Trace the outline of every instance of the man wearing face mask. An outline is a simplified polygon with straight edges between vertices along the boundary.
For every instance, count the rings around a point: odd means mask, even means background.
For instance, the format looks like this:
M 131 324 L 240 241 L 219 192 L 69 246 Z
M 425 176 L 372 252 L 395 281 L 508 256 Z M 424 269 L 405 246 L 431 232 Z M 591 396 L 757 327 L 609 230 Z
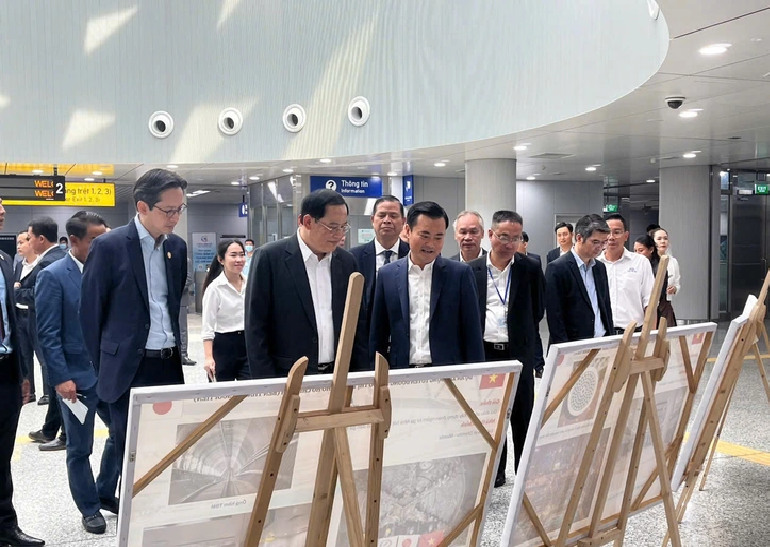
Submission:
M 450 260 L 454 260 L 462 262 L 469 262 L 485 255 L 487 251 L 481 248 L 481 243 L 484 234 L 483 219 L 480 214 L 474 211 L 463 211 L 457 217 L 453 224 L 455 238 L 460 248 L 460 253 L 450 257 Z
M 61 237 L 59 240 L 59 246 L 62 250 L 66 251 L 69 249 L 67 237 Z
M 254 244 L 254 240 L 250 239 L 246 239 L 244 243 L 244 247 L 246 254 L 244 267 L 242 273 L 245 279 L 248 279 L 249 272 L 251 263 L 251 259 L 255 249 Z

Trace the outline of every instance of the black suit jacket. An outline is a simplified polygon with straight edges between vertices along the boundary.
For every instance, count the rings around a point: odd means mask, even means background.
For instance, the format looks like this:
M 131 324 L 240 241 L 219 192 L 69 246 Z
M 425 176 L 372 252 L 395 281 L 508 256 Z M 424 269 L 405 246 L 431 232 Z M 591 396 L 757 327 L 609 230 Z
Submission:
M 11 346 L 13 349 L 10 360 L 0 368 L 0 383 L 16 383 L 20 384 L 28 372 L 22 358 L 19 358 L 20 352 L 19 348 L 18 325 L 15 314 L 14 275 L 13 257 L 0 250 L 0 266 L 5 284 L 5 302 L 9 323 L 5 328 L 10 331 L 11 337 Z
M 548 265 L 549 264 L 554 261 L 558 259 L 561 255 L 561 251 L 559 247 L 556 248 L 551 250 L 547 253 L 546 260 Z
M 97 392 L 100 399 L 108 403 L 114 403 L 131 388 L 146 346 L 150 324 L 148 287 L 141 245 L 134 218 L 129 223 L 99 237 L 92 241 L 82 277 L 80 320 L 87 349 L 98 373 Z M 171 233 L 163 243 L 163 256 L 165 265 L 168 295 L 167 305 L 177 349 L 180 350 L 181 339 L 179 325 L 180 300 L 187 276 L 187 248 L 185 240 Z M 178 363 L 178 377 L 182 379 L 181 363 L 169 359 L 168 366 Z
M 535 350 L 540 323 L 544 314 L 545 280 L 539 263 L 525 255 L 516 252 L 511 270 L 511 281 L 509 290 L 507 323 L 509 340 L 510 357 L 522 362 L 525 369 L 534 370 Z M 469 263 L 475 277 L 478 296 L 482 333 L 485 331 L 485 322 L 488 282 L 489 276 L 486 257 L 475 260 Z
M 308 373 L 317 372 L 318 360 L 318 333 L 312 295 L 297 234 L 289 238 L 269 243 L 257 249 L 252 258 L 245 299 L 245 323 L 247 351 L 252 378 L 285 377 L 297 359 L 304 357 L 309 359 Z M 350 274 L 357 271 L 356 260 L 350 252 L 337 247 L 331 258 L 332 300 L 335 346 L 339 342 Z M 360 313 L 349 370 L 368 370 L 366 314 Z
M 541 264 L 542 262 L 541 257 L 539 254 L 533 253 L 527 253 L 525 256 L 529 258 L 538 262 L 538 264 Z
M 38 262 L 29 274 L 21 283 L 21 287 L 15 290 L 15 293 L 17 302 L 28 306 L 32 313 L 35 309 L 35 298 L 34 289 L 38 273 L 52 263 L 65 257 L 67 253 L 62 249 L 56 245 L 47 252 Z M 20 276 L 22 265 L 17 263 L 18 275 Z
M 546 309 L 550 336 L 549 343 L 552 344 L 594 338 L 594 313 L 573 252 L 568 252 L 558 259 L 549 264 L 546 270 Z M 596 287 L 599 311 L 607 335 L 614 335 L 608 280 L 605 265 L 596 259 L 592 269 Z
M 457 253 L 457 254 L 451 256 L 449 259 L 455 261 L 460 261 L 461 253 Z M 486 256 L 487 252 L 486 250 L 482 248 L 481 251 L 482 254 L 480 258 Z
M 354 248 L 350 251 L 356 259 L 359 271 L 365 276 L 365 282 L 363 300 L 363 310 L 365 310 L 368 326 L 371 316 L 375 290 L 376 274 L 376 251 L 375 242 L 372 241 L 368 243 Z M 409 244 L 399 240 L 398 257 L 391 257 L 391 263 L 405 257 L 409 252 Z

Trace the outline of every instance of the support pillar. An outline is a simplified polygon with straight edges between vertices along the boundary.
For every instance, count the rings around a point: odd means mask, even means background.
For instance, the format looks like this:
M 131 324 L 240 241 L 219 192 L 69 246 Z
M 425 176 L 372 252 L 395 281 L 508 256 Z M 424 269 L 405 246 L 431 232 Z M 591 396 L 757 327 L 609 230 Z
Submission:
M 491 224 L 492 216 L 495 211 L 506 209 L 516 211 L 516 159 L 478 159 L 465 161 L 465 209 L 475 211 L 481 214 L 484 220 L 485 231 Z M 485 236 L 481 246 L 488 247 L 488 240 Z

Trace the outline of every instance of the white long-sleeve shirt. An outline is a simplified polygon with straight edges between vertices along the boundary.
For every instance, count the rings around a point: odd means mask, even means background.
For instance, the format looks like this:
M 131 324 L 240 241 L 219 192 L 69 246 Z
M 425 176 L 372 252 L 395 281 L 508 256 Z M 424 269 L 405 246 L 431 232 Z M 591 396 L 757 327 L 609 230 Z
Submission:
M 240 292 L 228 280 L 224 271 L 218 276 L 214 279 L 204 292 L 202 303 L 202 322 L 201 335 L 203 340 L 213 340 L 215 332 L 224 333 L 240 331 L 244 331 L 244 319 L 246 282 L 245 278 Z
M 676 294 L 680 292 L 681 288 L 680 283 L 680 268 L 677 259 L 670 255 L 668 255 L 669 259 L 667 267 L 667 273 L 668 287 L 676 287 Z M 676 295 L 675 294 L 667 294 L 667 300 L 672 301 Z

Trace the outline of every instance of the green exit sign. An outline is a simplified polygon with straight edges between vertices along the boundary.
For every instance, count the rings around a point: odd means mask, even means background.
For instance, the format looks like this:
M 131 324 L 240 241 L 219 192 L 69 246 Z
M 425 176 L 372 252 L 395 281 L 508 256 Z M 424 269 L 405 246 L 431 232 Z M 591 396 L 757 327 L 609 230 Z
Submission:
M 618 209 L 618 208 L 617 204 L 608 204 L 604 206 L 604 212 L 607 213 L 617 213 Z
M 764 183 L 756 183 L 755 186 L 754 193 L 758 195 L 766 195 L 770 194 L 770 190 L 768 184 Z

